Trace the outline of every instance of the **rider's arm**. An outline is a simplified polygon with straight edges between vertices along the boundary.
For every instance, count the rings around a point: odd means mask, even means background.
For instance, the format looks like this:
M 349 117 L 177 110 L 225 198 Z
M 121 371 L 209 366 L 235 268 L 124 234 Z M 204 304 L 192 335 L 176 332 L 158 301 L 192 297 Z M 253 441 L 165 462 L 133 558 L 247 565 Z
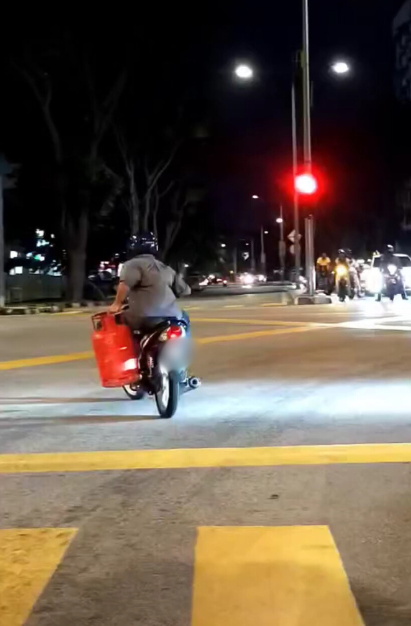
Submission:
M 131 264 L 127 261 L 124 265 L 121 271 L 119 284 L 117 290 L 115 300 L 113 304 L 110 308 L 110 311 L 114 313 L 119 312 L 127 297 L 130 289 L 134 287 L 141 279 L 141 271 L 135 264 Z
M 116 305 L 119 307 L 123 304 L 127 297 L 129 290 L 128 285 L 127 287 L 126 283 L 121 281 L 122 282 L 119 282 L 118 286 L 114 303 Z

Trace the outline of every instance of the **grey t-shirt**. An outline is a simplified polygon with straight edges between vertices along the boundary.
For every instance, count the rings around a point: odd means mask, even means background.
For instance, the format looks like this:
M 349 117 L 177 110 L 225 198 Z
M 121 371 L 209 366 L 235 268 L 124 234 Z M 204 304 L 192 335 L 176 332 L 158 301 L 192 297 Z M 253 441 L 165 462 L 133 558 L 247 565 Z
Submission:
M 129 313 L 130 321 L 135 325 L 145 318 L 155 318 L 174 317 L 181 318 L 182 313 L 176 302 L 176 296 L 190 295 L 190 289 L 179 275 L 170 267 L 157 260 L 153 255 L 147 254 L 136 257 L 126 262 L 121 270 L 120 279 L 130 289 L 129 296 Z

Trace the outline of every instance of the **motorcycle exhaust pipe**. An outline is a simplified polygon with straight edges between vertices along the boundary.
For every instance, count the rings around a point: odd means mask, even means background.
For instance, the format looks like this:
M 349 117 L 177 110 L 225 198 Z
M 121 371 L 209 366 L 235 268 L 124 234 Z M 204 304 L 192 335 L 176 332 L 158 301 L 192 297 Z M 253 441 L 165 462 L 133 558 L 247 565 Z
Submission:
M 189 387 L 192 389 L 196 389 L 201 386 L 201 380 L 197 377 L 190 377 L 188 381 Z

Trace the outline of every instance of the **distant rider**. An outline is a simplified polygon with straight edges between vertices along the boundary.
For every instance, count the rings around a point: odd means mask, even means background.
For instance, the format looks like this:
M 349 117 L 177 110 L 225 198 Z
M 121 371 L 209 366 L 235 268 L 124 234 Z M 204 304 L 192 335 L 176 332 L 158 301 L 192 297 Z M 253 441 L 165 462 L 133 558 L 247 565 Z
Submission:
M 328 272 L 329 272 L 331 265 L 331 260 L 325 252 L 323 252 L 321 256 L 317 258 L 316 266 L 317 264 L 317 270 L 324 269 Z
M 402 299 L 404 300 L 408 299 L 406 293 L 401 270 L 402 270 L 402 266 L 399 257 L 395 255 L 394 245 L 388 244 L 385 248 L 384 252 L 381 256 L 381 260 L 380 269 L 383 274 L 388 272 L 388 266 L 393 265 L 397 268 L 400 278 L 400 286 Z
M 317 260 L 316 264 L 317 278 L 317 283 L 320 289 L 325 289 L 325 291 L 328 291 L 330 287 L 331 260 L 324 251 L 321 256 Z

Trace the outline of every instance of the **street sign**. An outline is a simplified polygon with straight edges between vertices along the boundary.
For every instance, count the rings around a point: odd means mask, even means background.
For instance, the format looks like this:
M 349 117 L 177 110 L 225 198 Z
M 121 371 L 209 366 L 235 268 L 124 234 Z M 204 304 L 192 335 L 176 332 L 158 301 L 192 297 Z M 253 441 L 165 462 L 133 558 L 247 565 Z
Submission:
M 242 255 L 243 259 L 246 260 L 250 258 L 250 253 L 248 252 L 243 252 Z
M 293 243 L 295 243 L 295 230 L 291 230 L 293 231 L 288 235 L 288 239 Z M 300 241 L 302 236 L 300 233 L 299 235 L 299 239 Z

